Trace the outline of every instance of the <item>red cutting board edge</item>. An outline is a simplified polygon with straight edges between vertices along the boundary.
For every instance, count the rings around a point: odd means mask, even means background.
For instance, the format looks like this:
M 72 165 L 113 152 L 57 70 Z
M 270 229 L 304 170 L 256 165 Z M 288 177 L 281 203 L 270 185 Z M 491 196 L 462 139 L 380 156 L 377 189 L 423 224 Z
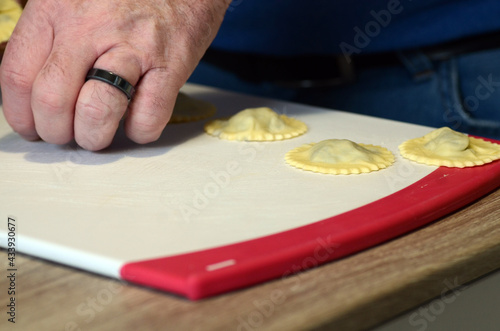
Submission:
M 127 263 L 121 267 L 120 274 L 122 279 L 129 282 L 178 294 L 193 300 L 197 300 L 253 285 L 265 281 L 284 277 L 354 253 L 397 237 L 427 224 L 468 204 L 492 191 L 500 186 L 500 161 L 481 166 L 461 169 L 441 167 L 415 183 L 393 194 L 357 209 L 298 228 L 251 240 L 201 251 L 154 259 Z

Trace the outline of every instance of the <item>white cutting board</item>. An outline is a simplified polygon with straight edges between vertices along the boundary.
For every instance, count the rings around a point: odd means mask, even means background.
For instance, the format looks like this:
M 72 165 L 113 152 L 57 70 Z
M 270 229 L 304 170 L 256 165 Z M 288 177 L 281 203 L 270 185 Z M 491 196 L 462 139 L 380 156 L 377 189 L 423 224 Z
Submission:
M 129 142 L 121 129 L 111 147 L 104 151 L 95 153 L 82 150 L 73 144 L 62 146 L 51 145 L 44 142 L 26 142 L 13 133 L 1 114 L 0 122 L 0 238 L 5 238 L 8 215 L 16 219 L 17 250 L 21 252 L 120 279 L 120 269 L 125 263 L 200 251 L 270 235 L 313 223 L 361 207 L 405 188 L 433 172 L 437 168 L 410 162 L 401 158 L 397 148 L 402 141 L 427 134 L 431 128 L 285 102 L 242 95 L 195 85 L 187 85 L 182 90 L 190 96 L 212 102 L 218 107 L 216 117 L 227 116 L 245 108 L 265 106 L 303 121 L 310 129 L 304 136 L 284 141 L 259 143 L 223 141 L 205 134 L 202 129 L 205 121 L 168 125 L 159 141 L 143 146 Z M 304 143 L 315 142 L 332 138 L 343 138 L 366 144 L 383 145 L 396 155 L 396 164 L 375 173 L 356 175 L 323 175 L 304 171 L 288 166 L 284 161 L 284 153 Z M 0 245 L 5 246 L 5 240 L 1 240 Z

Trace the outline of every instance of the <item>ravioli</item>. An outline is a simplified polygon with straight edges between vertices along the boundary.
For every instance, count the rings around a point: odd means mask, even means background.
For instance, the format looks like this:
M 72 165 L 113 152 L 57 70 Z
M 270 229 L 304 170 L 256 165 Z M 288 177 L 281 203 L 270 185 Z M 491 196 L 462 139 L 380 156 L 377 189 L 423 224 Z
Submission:
M 500 145 L 476 138 L 470 137 L 465 134 L 457 132 L 447 127 L 442 127 L 431 132 L 422 137 L 409 140 L 402 143 L 399 147 L 402 156 L 410 160 L 420 163 L 436 166 L 456 167 L 460 168 L 477 166 L 492 162 L 500 158 Z
M 205 131 L 209 134 L 226 140 L 247 141 L 273 141 L 293 138 L 303 134 L 308 130 L 306 124 L 299 120 L 287 116 L 283 114 L 279 114 L 267 107 L 261 107 L 259 108 L 251 108 L 243 110 L 228 119 L 222 119 L 211 121 L 205 125 Z
M 20 17 L 22 12 L 22 8 L 16 1 L 12 0 L 4 0 L 0 2 L 0 43 L 8 41 Z
M 193 98 L 182 92 L 179 92 L 176 101 L 172 115 L 169 123 L 180 123 L 196 121 L 202 120 L 212 116 L 216 113 L 216 107 L 212 103 L 197 99 Z
M 327 174 L 354 174 L 367 173 L 386 168 L 392 164 L 395 159 L 393 154 L 387 149 L 380 146 L 361 144 L 345 139 L 329 139 L 316 143 L 312 143 L 303 145 L 290 151 L 284 156 L 287 163 L 297 168 L 308 171 Z

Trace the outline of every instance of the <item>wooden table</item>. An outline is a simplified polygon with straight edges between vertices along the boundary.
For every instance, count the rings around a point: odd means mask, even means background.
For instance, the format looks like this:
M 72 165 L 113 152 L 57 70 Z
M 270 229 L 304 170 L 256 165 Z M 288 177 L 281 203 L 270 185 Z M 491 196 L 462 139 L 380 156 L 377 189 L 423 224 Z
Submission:
M 0 325 L 1 330 L 38 330 L 286 330 L 360 330 L 369 328 L 389 319 L 404 311 L 418 306 L 427 300 L 444 295 L 453 296 L 453 288 L 500 268 L 500 189 L 468 206 L 419 230 L 368 250 L 299 274 L 220 296 L 195 302 L 169 294 L 120 282 L 20 254 L 16 256 L 17 267 L 16 288 L 16 325 L 7 322 L 6 306 L 8 302 L 7 254 L 5 250 L 0 251 L 2 274 L 0 281 L 1 304 Z

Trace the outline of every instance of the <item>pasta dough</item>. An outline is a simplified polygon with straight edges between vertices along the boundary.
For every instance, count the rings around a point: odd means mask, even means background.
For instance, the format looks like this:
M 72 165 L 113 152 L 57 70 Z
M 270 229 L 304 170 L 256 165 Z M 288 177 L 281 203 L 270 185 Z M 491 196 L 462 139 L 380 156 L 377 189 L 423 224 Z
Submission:
M 172 115 L 169 123 L 176 123 L 189 122 L 201 120 L 210 117 L 214 115 L 216 111 L 216 106 L 208 102 L 190 97 L 184 93 L 179 92 L 176 101 Z
M 403 157 L 419 163 L 436 166 L 459 167 L 459 168 L 477 166 L 489 163 L 500 158 L 500 145 L 489 142 L 481 139 L 471 137 L 455 131 L 447 127 L 443 127 L 435 130 L 422 137 L 409 140 L 400 145 L 399 149 Z
M 387 149 L 379 146 L 359 144 L 346 139 L 330 139 L 315 143 L 305 144 L 288 152 L 285 157 L 286 162 L 293 166 L 304 170 L 328 174 L 353 174 L 366 173 L 382 169 L 391 165 L 394 161 L 394 155 Z
M 22 8 L 16 1 L 12 0 L 4 0 L 0 2 L 0 43 L 8 41 L 19 19 L 22 12 Z
M 301 135 L 307 131 L 307 126 L 302 122 L 296 119 L 288 117 L 284 114 L 279 115 L 271 109 L 266 107 L 251 108 L 241 111 L 228 119 L 222 120 L 215 120 L 205 125 L 205 131 L 209 134 L 226 140 L 249 141 L 271 141 L 287 139 Z

